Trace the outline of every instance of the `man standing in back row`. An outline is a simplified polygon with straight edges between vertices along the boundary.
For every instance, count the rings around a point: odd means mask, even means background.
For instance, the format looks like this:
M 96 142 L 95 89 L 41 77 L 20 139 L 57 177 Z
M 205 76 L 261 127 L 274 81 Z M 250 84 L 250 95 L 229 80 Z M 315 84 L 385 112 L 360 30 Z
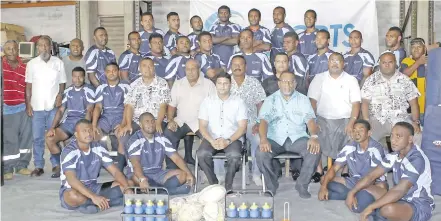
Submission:
M 317 48 L 315 40 L 316 40 L 316 35 L 318 30 L 316 29 L 315 25 L 317 18 L 317 14 L 314 10 L 310 9 L 305 12 L 304 17 L 305 31 L 301 32 L 299 35 L 299 48 L 298 50 L 307 58 L 317 52 Z
M 272 31 L 271 34 L 271 47 L 270 60 L 271 64 L 273 64 L 275 59 L 276 54 L 280 53 L 278 52 L 283 52 L 283 42 L 285 34 L 289 32 L 294 32 L 294 29 L 286 23 L 285 22 L 286 15 L 286 11 L 284 7 L 279 6 L 273 9 L 273 19 L 275 26 Z

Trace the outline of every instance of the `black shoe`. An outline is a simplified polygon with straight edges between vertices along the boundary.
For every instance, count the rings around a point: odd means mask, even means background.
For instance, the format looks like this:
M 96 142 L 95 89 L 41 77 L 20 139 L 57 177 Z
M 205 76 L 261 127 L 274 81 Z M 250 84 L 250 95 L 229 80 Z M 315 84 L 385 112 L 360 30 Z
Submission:
M 296 169 L 295 169 L 291 171 L 293 180 L 296 181 L 300 175 L 300 171 Z
M 38 177 L 42 175 L 43 173 L 44 175 L 44 170 L 41 168 L 35 168 L 30 175 L 31 177 L 34 176 Z
M 343 173 L 342 172 L 341 177 L 345 178 L 349 178 L 350 177 L 349 173 Z
M 311 182 L 317 183 L 320 182 L 321 176 L 323 176 L 323 171 L 321 174 L 317 172 L 315 172 L 312 177 L 311 180 Z
M 184 157 L 184 161 L 188 164 L 195 165 L 195 159 L 194 159 L 191 157 L 188 158 Z
M 56 167 L 52 168 L 52 171 L 53 175 L 52 173 L 51 178 L 59 178 L 60 176 L 60 171 L 61 173 L 60 166 L 54 166 Z

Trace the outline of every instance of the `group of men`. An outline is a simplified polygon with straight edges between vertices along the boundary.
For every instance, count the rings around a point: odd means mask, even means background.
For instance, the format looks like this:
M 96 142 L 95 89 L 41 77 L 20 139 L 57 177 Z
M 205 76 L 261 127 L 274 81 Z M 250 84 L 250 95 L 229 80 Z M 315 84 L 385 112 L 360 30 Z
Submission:
M 179 15 L 171 11 L 167 16 L 169 29 L 166 33 L 154 27 L 153 14 L 145 13 L 141 16 L 142 31 L 128 33 L 128 50 L 121 55 L 117 64 L 115 54 L 106 46 L 108 38 L 105 28 L 99 27 L 94 30 L 95 44 L 82 56 L 83 46 L 81 39 L 71 40 L 71 55 L 62 59 L 51 55 L 52 40 L 47 36 L 41 36 L 37 43 L 38 56 L 25 65 L 17 56 L 17 43 L 9 40 L 5 45 L 5 56 L 2 61 L 6 80 L 18 84 L 6 84 L 15 93 L 5 93 L 5 110 L 8 116 L 5 131 L 11 134 L 6 140 L 5 179 L 12 179 L 14 170 L 18 174 L 40 176 L 44 173 L 44 149 L 46 144 L 51 153 L 52 177 L 61 179 L 60 199 L 62 207 L 86 213 L 95 213 L 110 206 L 121 205 L 122 196 L 128 186 L 137 185 L 144 189 L 152 185 L 164 186 L 173 194 L 186 194 L 194 183 L 194 178 L 186 164 L 195 164 L 192 155 L 193 134 L 202 139 L 196 157 L 210 184 L 224 182 L 227 191 L 232 190 L 235 173 L 239 169 L 245 141 L 249 142 L 253 161 L 252 178 L 257 185 L 262 185 L 262 173 L 267 188 L 275 194 L 279 187 L 280 162 L 273 158 L 287 151 L 300 154 L 304 162 L 297 161 L 292 171 L 300 198 L 310 198 L 308 183 L 322 181 L 319 200 L 336 199 L 345 200 L 351 210 L 362 213 L 363 220 L 376 209 L 376 216 L 394 220 L 429 220 L 434 205 L 430 189 L 431 175 L 427 158 L 417 145 L 424 106 L 424 86 L 425 54 L 428 49 L 423 39 L 417 38 L 412 41 L 412 57 L 406 57 L 404 49 L 400 45 L 402 34 L 399 28 L 391 27 L 386 36 L 387 49 L 376 62 L 369 52 L 361 47 L 362 33 L 356 30 L 352 31 L 349 38 L 351 49 L 343 55 L 329 49 L 330 33 L 326 30 L 316 30 L 317 13 L 309 9 L 304 15 L 306 30 L 298 34 L 285 22 L 286 12 L 282 6 L 273 10 L 274 29 L 270 31 L 259 24 L 261 15 L 259 10 L 251 9 L 248 14 L 250 26 L 243 29 L 230 21 L 231 12 L 228 6 L 218 8 L 218 19 L 209 32 L 203 31 L 202 19 L 196 15 L 189 20 L 194 32 L 187 36 L 181 35 Z M 116 181 L 99 185 L 97 179 L 101 167 L 105 167 Z M 335 163 L 323 178 L 321 155 L 335 159 Z M 28 171 L 31 142 L 29 129 L 31 122 L 35 170 Z M 114 163 L 102 138 L 111 136 L 112 149 L 118 152 Z M 388 192 L 384 174 L 392 169 L 395 186 Z M 181 138 L 185 139 L 185 158 L 176 153 Z M 224 151 L 228 162 L 213 161 L 213 155 Z M 388 153 L 384 140 L 391 134 L 392 153 Z M 345 166 L 349 173 L 336 178 L 335 173 Z M 58 144 L 70 139 L 63 148 Z M 417 88 L 411 79 L 416 79 Z

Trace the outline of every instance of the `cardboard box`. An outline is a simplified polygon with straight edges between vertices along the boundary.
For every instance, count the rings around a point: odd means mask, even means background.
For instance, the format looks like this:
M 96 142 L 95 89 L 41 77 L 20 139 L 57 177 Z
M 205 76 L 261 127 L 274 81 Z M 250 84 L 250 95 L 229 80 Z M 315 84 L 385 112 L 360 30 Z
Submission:
M 0 55 L 3 56 L 3 48 L 2 48 L 5 42 L 9 40 L 14 40 L 18 42 L 26 41 L 26 39 L 24 33 L 24 28 L 21 26 L 10 24 L 4 23 L 0 23 L 0 28 L 1 26 L 0 33 L 1 37 L 0 48 Z

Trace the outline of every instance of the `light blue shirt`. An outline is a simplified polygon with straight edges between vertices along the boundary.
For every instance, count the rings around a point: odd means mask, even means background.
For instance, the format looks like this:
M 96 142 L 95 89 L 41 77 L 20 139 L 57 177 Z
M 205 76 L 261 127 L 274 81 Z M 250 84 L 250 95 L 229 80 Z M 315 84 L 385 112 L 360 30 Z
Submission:
M 25 111 L 26 107 L 25 103 L 20 104 L 16 105 L 8 105 L 4 103 L 3 104 L 3 115 L 8 115 L 20 113 L 20 112 Z
M 285 100 L 280 90 L 279 90 L 274 93 L 265 99 L 259 113 L 259 120 L 263 119 L 268 122 L 268 129 L 267 138 L 272 140 L 282 146 L 288 137 L 293 142 L 302 137 L 309 137 L 306 131 L 306 125 L 309 120 L 317 118 L 316 117 L 308 97 L 296 91 L 294 92 L 289 100 Z

